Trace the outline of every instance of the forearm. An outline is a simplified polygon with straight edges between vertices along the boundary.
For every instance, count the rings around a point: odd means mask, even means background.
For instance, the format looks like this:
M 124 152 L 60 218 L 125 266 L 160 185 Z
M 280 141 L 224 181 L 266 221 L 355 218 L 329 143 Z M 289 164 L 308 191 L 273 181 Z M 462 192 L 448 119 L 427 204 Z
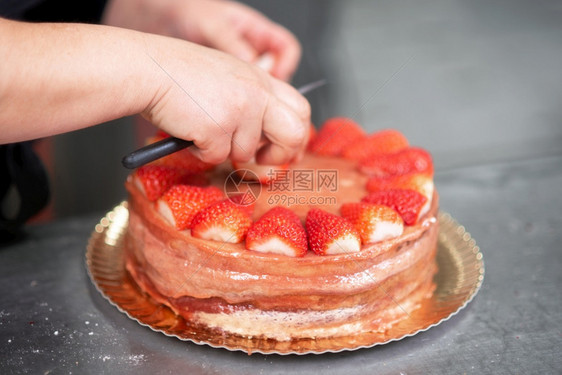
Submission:
M 131 31 L 103 26 L 78 24 L 34 24 L 14 22 L 0 19 L 0 55 L 3 61 L 0 65 L 0 143 L 4 143 L 41 137 L 73 130 L 143 111 L 157 91 L 150 77 L 150 61 L 143 44 L 143 34 Z
M 258 161 L 268 164 L 286 163 L 304 149 L 310 118 L 310 105 L 294 88 L 272 77 L 261 69 L 222 52 L 177 39 L 107 26 L 72 24 L 29 24 L 0 20 L 0 54 L 3 60 L 0 66 L 0 143 L 19 141 L 70 131 L 131 114 L 141 113 L 155 125 L 174 136 L 194 141 L 196 148 L 192 151 L 204 161 L 219 164 L 228 157 L 238 160 L 246 161 L 253 157 L 263 136 L 269 142 L 259 150 Z
M 106 24 L 179 38 L 220 50 L 247 62 L 256 63 L 262 55 L 267 54 L 273 57 L 272 65 L 267 71 L 277 78 L 288 81 L 297 67 L 300 59 L 301 50 L 299 42 L 291 32 L 280 25 L 275 23 L 254 9 L 236 1 L 210 0 L 109 0 L 103 19 Z

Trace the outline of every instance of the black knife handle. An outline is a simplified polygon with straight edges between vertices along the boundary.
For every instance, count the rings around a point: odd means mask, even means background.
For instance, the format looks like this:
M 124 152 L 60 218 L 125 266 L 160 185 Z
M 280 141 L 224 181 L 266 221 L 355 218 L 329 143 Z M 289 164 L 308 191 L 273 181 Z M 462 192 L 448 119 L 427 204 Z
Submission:
M 123 158 L 122 161 L 123 166 L 129 169 L 137 168 L 145 164 L 188 147 L 194 144 L 193 141 L 188 141 L 173 137 L 169 137 L 151 144 L 150 144 L 130 153 Z

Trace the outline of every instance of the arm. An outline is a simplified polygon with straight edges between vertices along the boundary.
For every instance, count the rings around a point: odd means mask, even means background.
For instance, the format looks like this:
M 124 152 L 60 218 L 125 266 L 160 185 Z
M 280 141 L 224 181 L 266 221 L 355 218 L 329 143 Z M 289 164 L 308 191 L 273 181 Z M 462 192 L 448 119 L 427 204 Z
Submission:
M 268 54 L 273 56 L 273 65 L 270 71 L 273 76 L 288 81 L 296 69 L 301 55 L 301 47 L 294 35 L 282 26 L 273 22 L 262 14 L 247 6 L 233 1 L 221 0 L 110 0 L 107 6 L 103 22 L 111 25 L 176 37 L 221 50 L 248 62 L 255 63 L 261 55 Z
M 275 164 L 287 162 L 303 151 L 306 138 L 310 109 L 306 100 L 288 85 L 271 77 L 259 69 L 218 51 L 176 39 L 105 26 L 76 24 L 30 24 L 0 19 L 0 55 L 6 57 L 0 67 L 0 143 L 36 138 L 81 128 L 127 115 L 141 113 L 157 126 L 177 137 L 194 141 L 197 149 L 193 152 L 204 161 L 218 163 L 231 156 L 234 160 L 246 161 L 253 157 L 263 137 L 267 144 L 256 155 L 261 163 Z

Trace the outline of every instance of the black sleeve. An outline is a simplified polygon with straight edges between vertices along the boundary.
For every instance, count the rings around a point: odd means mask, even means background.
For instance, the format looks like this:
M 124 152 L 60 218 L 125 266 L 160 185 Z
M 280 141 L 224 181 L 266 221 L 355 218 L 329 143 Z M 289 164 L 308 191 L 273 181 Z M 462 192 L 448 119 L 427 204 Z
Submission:
M 0 16 L 12 19 L 28 21 L 63 22 L 99 23 L 107 0 L 0 0 Z
M 29 141 L 6 145 L 0 145 L 0 243 L 12 241 L 20 235 L 21 229 L 27 220 L 41 210 L 49 202 L 49 190 L 48 177 L 40 160 L 35 154 Z M 68 22 L 99 23 L 107 0 L 0 0 L 0 16 L 16 20 L 42 22 Z M 6 213 L 3 207 L 10 207 L 12 212 Z
M 48 177 L 42 162 L 33 150 L 31 141 L 11 144 L 0 145 L 0 247 L 3 242 L 10 242 L 21 235 L 21 229 L 27 220 L 36 214 L 48 204 L 50 192 Z

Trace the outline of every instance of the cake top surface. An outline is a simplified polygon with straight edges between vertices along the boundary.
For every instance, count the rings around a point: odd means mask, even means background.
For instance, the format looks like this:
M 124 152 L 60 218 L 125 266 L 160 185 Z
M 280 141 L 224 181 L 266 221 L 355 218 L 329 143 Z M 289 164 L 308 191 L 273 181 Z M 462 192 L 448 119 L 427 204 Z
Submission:
M 424 218 L 435 216 L 436 198 L 433 183 L 433 166 L 430 153 L 420 148 L 412 147 L 404 136 L 396 130 L 388 129 L 368 134 L 356 123 L 347 118 L 334 118 L 326 121 L 318 132 L 312 127 L 308 151 L 300 161 L 291 165 L 263 166 L 252 162 L 244 163 L 226 162 L 216 167 L 199 161 L 186 149 L 135 170 L 128 180 L 127 187 L 130 192 L 137 191 L 171 227 L 180 232 L 203 240 L 239 244 L 247 250 L 296 257 L 308 255 L 311 251 L 318 255 L 360 252 L 374 243 L 398 239 L 422 226 Z

